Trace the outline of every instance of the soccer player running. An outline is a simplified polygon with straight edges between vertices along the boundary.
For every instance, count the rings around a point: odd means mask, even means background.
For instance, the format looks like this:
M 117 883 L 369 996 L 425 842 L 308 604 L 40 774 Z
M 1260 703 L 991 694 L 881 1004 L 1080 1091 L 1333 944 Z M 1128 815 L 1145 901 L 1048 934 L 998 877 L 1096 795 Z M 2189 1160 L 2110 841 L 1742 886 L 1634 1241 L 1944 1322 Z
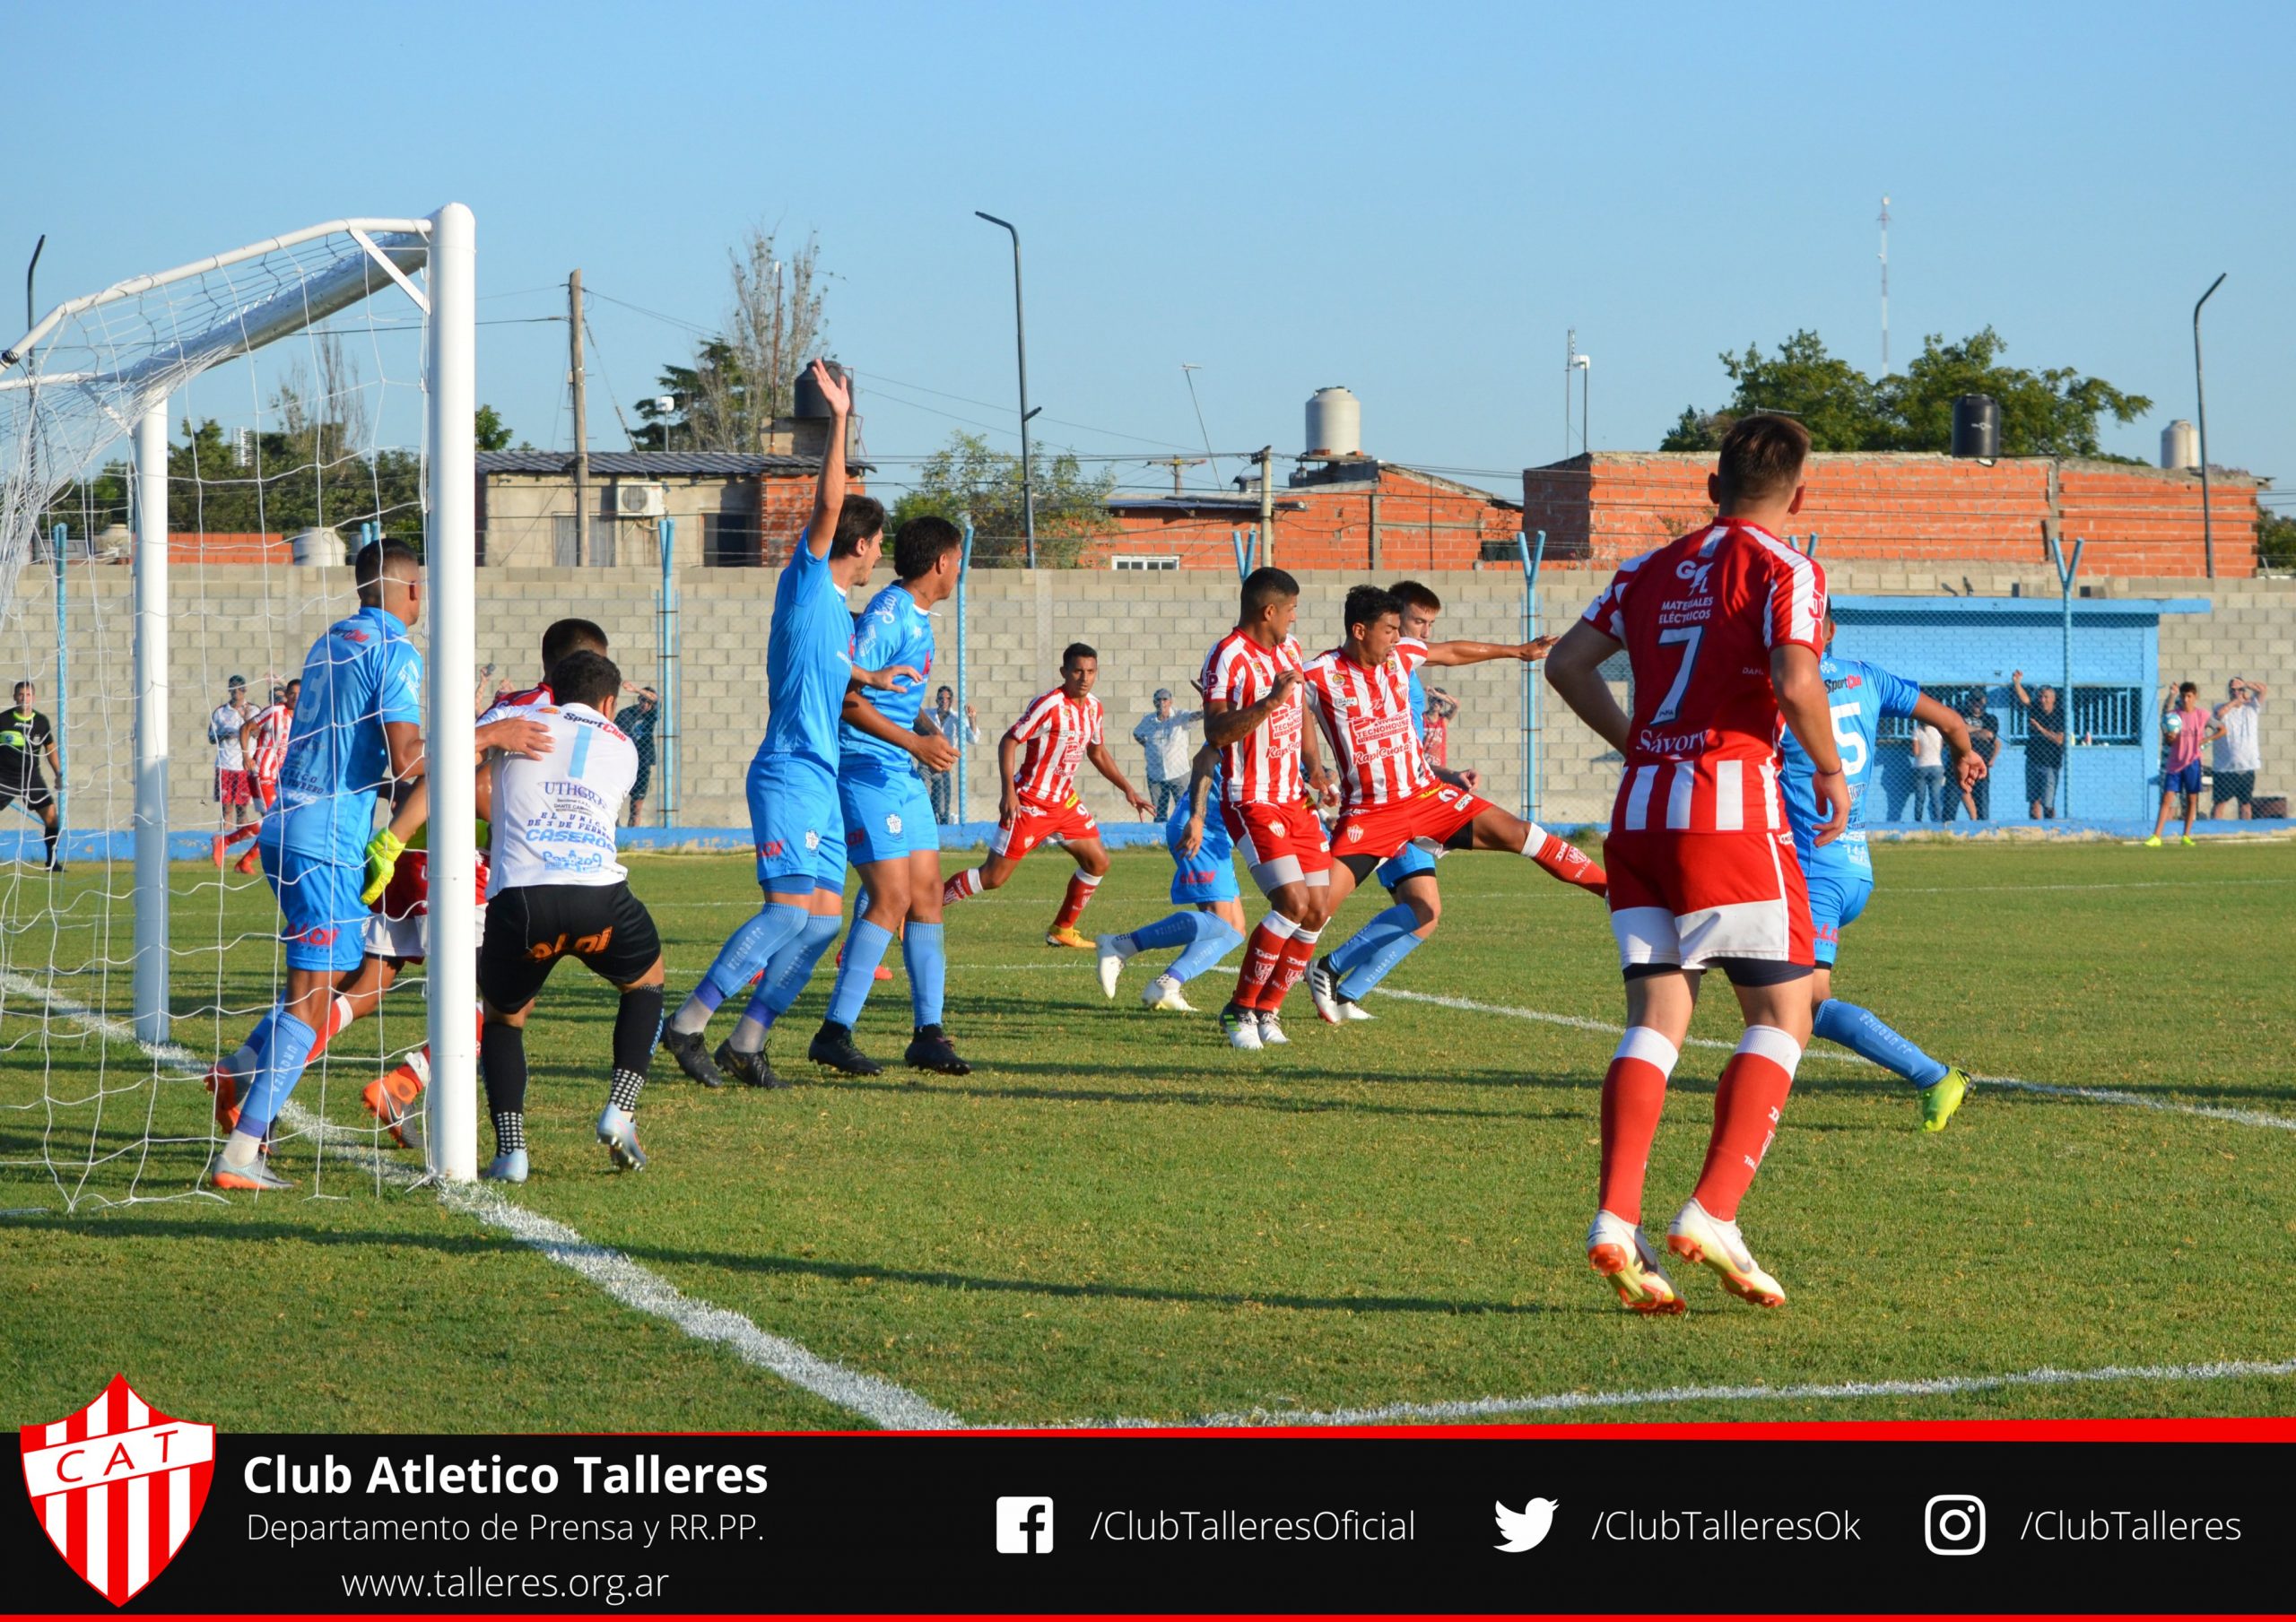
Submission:
M 1806 750 L 1790 731 L 1780 741 L 1783 803 L 1809 896 L 1815 967 L 1811 980 L 1813 1034 L 1842 1045 L 1911 1082 L 1919 1091 L 1922 1131 L 1941 1132 L 1961 1105 L 1970 1080 L 1965 1071 L 1935 1060 L 1862 1006 L 1832 997 L 1831 978 L 1841 932 L 1860 915 L 1875 886 L 1864 814 L 1866 792 L 1876 759 L 1879 723 L 1883 717 L 1908 717 L 1937 728 L 1951 756 L 1953 792 L 1965 791 L 1986 775 L 1986 764 L 1975 751 L 1965 718 L 1920 690 L 1917 684 L 1868 663 L 1837 657 L 1831 651 L 1838 629 L 1830 613 L 1823 620 L 1821 674 L 1826 689 L 1831 725 L 1851 802 L 1847 824 L 1839 837 L 1821 846 L 1814 838 L 1822 820 L 1813 790 L 1813 768 Z
M 283 759 L 300 686 L 300 679 L 290 681 L 273 700 L 248 718 L 240 728 L 239 738 L 242 758 L 262 809 L 257 820 L 213 837 L 211 854 L 215 866 L 222 868 L 229 847 L 243 839 L 251 839 L 260 829 L 260 814 L 267 814 L 275 802 L 278 773 Z M 239 873 L 255 873 L 259 855 L 252 844 L 235 866 Z
M 1531 664 L 1546 655 L 1553 638 L 1510 646 L 1457 640 L 1431 644 L 1403 636 L 1401 603 L 1395 594 L 1374 585 L 1352 587 L 1344 606 L 1344 642 L 1308 663 L 1302 678 L 1307 699 L 1332 750 L 1339 779 L 1342 810 L 1330 840 L 1337 861 L 1326 891 L 1334 912 L 1359 883 L 1399 852 L 1411 848 L 1506 850 L 1525 855 L 1561 880 L 1601 895 L 1606 880 L 1603 869 L 1561 838 L 1436 776 L 1426 761 L 1409 705 L 1407 677 L 1422 664 L 1452 667 L 1508 658 Z
M 1305 796 L 1309 788 L 1321 794 L 1331 784 L 1315 735 L 1305 729 L 1299 685 L 1305 661 L 1292 632 L 1298 615 L 1299 583 L 1284 570 L 1263 566 L 1241 582 L 1239 622 L 1211 649 L 1196 685 L 1204 695 L 1206 742 L 1222 750 L 1222 817 L 1271 910 L 1252 930 L 1234 990 L 1219 1019 L 1231 1046 L 1249 1052 L 1288 1042 L 1280 1023 L 1281 1002 L 1311 962 L 1321 927 L 1330 915 L 1331 853 L 1321 820 Z
M 919 672 L 889 689 L 848 690 L 843 700 L 837 790 L 848 856 L 861 878 L 862 897 L 842 953 L 825 1018 L 810 1052 L 845 1073 L 875 1074 L 882 1067 L 860 1054 L 852 1034 L 883 958 L 898 934 L 910 984 L 914 1029 L 905 1057 L 911 1065 L 955 1076 L 970 1072 L 942 1029 L 945 968 L 938 830 L 923 771 L 946 770 L 956 759 L 956 750 L 936 733 L 920 733 L 917 725 L 935 654 L 930 611 L 954 593 L 962 565 L 962 533 L 945 519 L 927 516 L 906 522 L 893 539 L 896 581 L 874 594 L 861 615 L 852 657 L 864 667 L 898 666 Z M 761 1048 L 747 1052 L 731 1039 L 715 1055 L 721 1071 L 752 1086 L 776 1084 Z M 767 1013 L 787 1012 L 778 991 L 794 1000 L 799 983 L 768 988 Z
M 493 893 L 477 971 L 485 1019 L 479 1055 L 498 1150 L 482 1176 L 516 1184 L 530 1175 L 523 1114 L 528 1075 L 523 1033 L 535 998 L 558 960 L 571 955 L 619 990 L 607 1099 L 595 1130 L 615 1170 L 636 1171 L 648 1164 L 633 1121 L 662 1018 L 664 967 L 657 926 L 630 889 L 617 853 L 616 816 L 640 769 L 636 746 L 608 717 L 622 688 L 620 669 L 602 655 L 579 651 L 552 667 L 546 682 L 555 699 L 524 709 L 519 715 L 547 730 L 554 746 L 540 760 L 500 752 L 491 758 Z
M 57 854 L 59 820 L 55 798 L 39 766 L 42 752 L 59 785 L 63 777 L 53 722 L 35 707 L 36 690 L 32 682 L 22 680 L 13 686 L 12 710 L 0 716 L 0 810 L 17 801 L 41 823 L 46 853 L 45 868 L 51 874 L 64 871 Z
M 414 781 L 423 770 L 422 659 L 407 633 L 419 620 L 423 583 L 415 553 L 403 542 L 378 539 L 361 549 L 353 565 L 360 610 L 330 627 L 313 645 L 302 670 L 300 698 L 279 778 L 278 802 L 257 836 L 263 870 L 280 903 L 288 984 L 285 997 L 259 1023 L 245 1046 L 251 1058 L 245 1102 L 226 1101 L 222 1067 L 209 1073 L 220 1112 L 237 1106 L 229 1139 L 208 1166 L 209 1181 L 219 1189 L 265 1191 L 293 1186 L 261 1162 L 262 1145 L 313 1054 L 321 1028 L 346 1024 L 338 992 L 361 962 L 361 891 L 376 793 Z M 475 744 L 539 754 L 550 749 L 548 734 L 531 722 L 511 717 L 478 730 Z
M 774 988 L 794 976 L 800 986 L 839 931 L 847 859 L 837 787 L 840 720 L 846 691 L 857 685 L 885 690 L 920 673 L 905 668 L 857 669 L 850 655 L 855 628 L 846 593 L 866 579 L 882 552 L 884 509 L 874 498 L 847 495 L 846 442 L 851 400 L 848 386 L 817 360 L 810 372 L 832 415 L 812 514 L 777 582 L 767 652 L 769 714 L 765 733 L 749 768 L 746 787 L 763 906 L 726 941 L 699 985 L 663 1030 L 662 1044 L 687 1075 L 709 1087 L 724 1085 L 703 1034 L 719 1003 L 764 972 L 732 1040 L 740 1052 L 761 1052 Z M 833 1065 L 839 1056 L 816 1039 L 811 1057 Z
M 1599 1208 L 1587 1237 L 1587 1260 L 1631 1311 L 1680 1313 L 1685 1304 L 1639 1230 L 1644 1176 L 1669 1077 L 1689 1028 L 1702 974 L 1718 967 L 1730 977 L 1746 1024 L 1744 1037 L 1718 1080 L 1705 1166 L 1666 1237 L 1674 1254 L 1715 1269 L 1728 1292 L 1761 1305 L 1782 1305 L 1784 1289 L 1758 1265 L 1737 1227 L 1738 1207 L 1773 1136 L 1812 1025 L 1813 947 L 1808 894 L 1780 805 L 1775 755 L 1781 716 L 1810 759 L 1813 848 L 1831 845 L 1843 831 L 1851 804 L 1820 667 L 1826 581 L 1815 563 L 1777 538 L 1777 527 L 1801 506 L 1809 434 L 1790 418 L 1744 417 L 1725 435 L 1709 489 L 1717 520 L 1625 565 L 1548 657 L 1547 679 L 1562 700 L 1625 758 L 1605 851 L 1612 920 L 1626 984 L 1628 1026 L 1603 1085 Z M 1621 710 L 1599 668 L 1622 647 L 1631 660 L 1634 714 Z
M 1060 841 L 1078 864 L 1045 938 L 1047 946 L 1093 950 L 1095 943 L 1074 927 L 1109 870 L 1109 858 L 1094 817 L 1080 802 L 1074 785 L 1080 765 L 1087 759 L 1144 818 L 1152 812 L 1152 803 L 1131 785 L 1104 745 L 1102 703 L 1092 692 L 1098 672 L 1098 652 L 1086 644 L 1074 643 L 1063 651 L 1060 686 L 1031 701 L 999 741 L 998 759 L 1002 782 L 998 822 L 988 841 L 989 856 L 981 865 L 952 876 L 944 888 L 944 905 L 954 904 L 1004 884 L 1030 852 L 1048 841 Z
M 1194 1013 L 1180 989 L 1186 982 L 1215 967 L 1244 938 L 1245 920 L 1232 860 L 1233 845 L 1222 819 L 1210 811 L 1221 798 L 1221 749 L 1207 743 L 1194 757 L 1189 782 L 1165 824 L 1165 845 L 1176 865 L 1169 899 L 1181 909 L 1142 929 L 1097 937 L 1099 978 L 1106 996 L 1113 1000 L 1124 964 L 1141 952 L 1177 947 L 1184 950 L 1142 991 L 1141 1001 L 1149 1009 Z

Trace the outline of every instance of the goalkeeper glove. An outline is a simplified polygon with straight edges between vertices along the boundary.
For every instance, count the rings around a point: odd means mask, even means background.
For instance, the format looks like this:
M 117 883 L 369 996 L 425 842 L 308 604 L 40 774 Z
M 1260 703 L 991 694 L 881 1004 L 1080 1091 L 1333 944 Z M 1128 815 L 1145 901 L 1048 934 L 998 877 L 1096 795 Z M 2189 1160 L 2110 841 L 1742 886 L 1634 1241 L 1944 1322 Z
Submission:
M 397 859 L 406 849 L 405 844 L 387 827 L 378 831 L 365 849 L 367 882 L 359 898 L 362 904 L 372 906 L 381 896 L 394 876 Z

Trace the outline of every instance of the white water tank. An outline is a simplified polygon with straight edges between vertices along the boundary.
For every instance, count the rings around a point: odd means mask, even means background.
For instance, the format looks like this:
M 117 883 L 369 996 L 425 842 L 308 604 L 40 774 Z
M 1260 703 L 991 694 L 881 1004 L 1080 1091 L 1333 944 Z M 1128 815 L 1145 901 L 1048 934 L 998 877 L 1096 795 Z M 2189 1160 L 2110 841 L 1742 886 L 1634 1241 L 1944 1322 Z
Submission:
M 288 536 L 292 564 L 301 567 L 341 567 L 348 560 L 345 542 L 342 533 L 330 526 L 305 528 Z
M 2161 430 L 2160 464 L 2164 469 L 2194 470 L 2198 468 L 2200 461 L 2197 432 L 2190 421 L 2179 419 L 2171 421 Z
M 1329 386 L 1318 389 L 1306 404 L 1306 455 L 1315 457 L 1354 456 L 1361 454 L 1361 407 L 1359 400 L 1345 386 Z

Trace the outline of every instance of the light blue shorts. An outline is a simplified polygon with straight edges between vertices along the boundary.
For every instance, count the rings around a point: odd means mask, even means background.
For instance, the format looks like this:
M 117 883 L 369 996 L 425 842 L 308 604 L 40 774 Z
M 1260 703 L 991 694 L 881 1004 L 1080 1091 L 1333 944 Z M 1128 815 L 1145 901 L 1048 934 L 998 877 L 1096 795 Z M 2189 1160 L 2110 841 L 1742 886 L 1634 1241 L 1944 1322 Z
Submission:
M 370 910 L 359 899 L 365 878 L 363 862 L 345 863 L 283 849 L 273 839 L 259 839 L 264 873 L 277 898 L 283 917 L 280 939 L 284 944 L 284 962 L 289 969 L 343 971 L 357 967 L 362 956 L 362 932 Z
M 921 852 L 936 853 L 939 848 L 938 829 L 927 785 L 916 772 L 879 772 L 863 769 L 839 773 L 837 790 L 850 861 L 856 867 Z
M 1816 965 L 1831 967 L 1837 958 L 1840 932 L 1860 916 L 1874 888 L 1871 875 L 1856 869 L 1833 869 L 1811 872 L 1805 875 L 1811 911 Z
M 1199 906 L 1241 900 L 1232 857 L 1234 846 L 1217 805 L 1208 808 L 1199 848 L 1191 855 L 1182 855 L 1178 848 L 1187 818 L 1178 815 L 1166 824 L 1166 845 L 1176 865 L 1170 890 L 1170 898 L 1175 905 Z
M 842 893 L 846 864 L 845 821 L 839 806 L 835 776 L 809 762 L 789 758 L 753 759 L 745 786 L 756 855 L 757 881 L 770 893 L 802 896 L 817 888 Z
M 1392 893 L 1404 881 L 1422 873 L 1431 873 L 1435 871 L 1437 857 L 1414 841 L 1406 844 L 1402 850 L 1381 864 L 1376 871 L 1376 875 L 1382 885 Z

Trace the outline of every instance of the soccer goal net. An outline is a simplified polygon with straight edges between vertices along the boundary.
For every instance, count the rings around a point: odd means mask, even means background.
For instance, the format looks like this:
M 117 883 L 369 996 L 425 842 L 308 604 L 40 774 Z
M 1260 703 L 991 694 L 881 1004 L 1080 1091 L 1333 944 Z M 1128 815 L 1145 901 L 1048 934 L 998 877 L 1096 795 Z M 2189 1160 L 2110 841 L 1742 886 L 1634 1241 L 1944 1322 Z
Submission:
M 323 658 L 327 628 L 360 612 L 351 561 L 369 541 L 402 541 L 422 559 L 425 589 L 413 634 L 425 663 L 422 730 L 431 760 L 469 760 L 474 715 L 474 222 L 458 204 L 425 218 L 336 220 L 65 300 L 0 354 L 0 676 L 10 707 L 0 718 L 0 1208 L 22 1210 L 196 1195 L 239 1103 L 290 985 L 274 851 L 256 835 L 286 758 L 305 750 L 352 759 L 347 742 L 381 721 L 344 707 L 342 681 L 323 715 L 298 705 L 307 658 Z M 475 1170 L 474 775 L 466 768 L 433 774 L 427 962 L 410 962 L 370 1008 L 332 1004 L 321 1046 L 271 1125 L 267 1158 L 306 1195 Z M 393 791 L 387 766 L 368 782 L 336 773 L 329 819 L 355 851 Z M 367 1087 L 401 1070 L 396 1134 L 370 1110 Z

